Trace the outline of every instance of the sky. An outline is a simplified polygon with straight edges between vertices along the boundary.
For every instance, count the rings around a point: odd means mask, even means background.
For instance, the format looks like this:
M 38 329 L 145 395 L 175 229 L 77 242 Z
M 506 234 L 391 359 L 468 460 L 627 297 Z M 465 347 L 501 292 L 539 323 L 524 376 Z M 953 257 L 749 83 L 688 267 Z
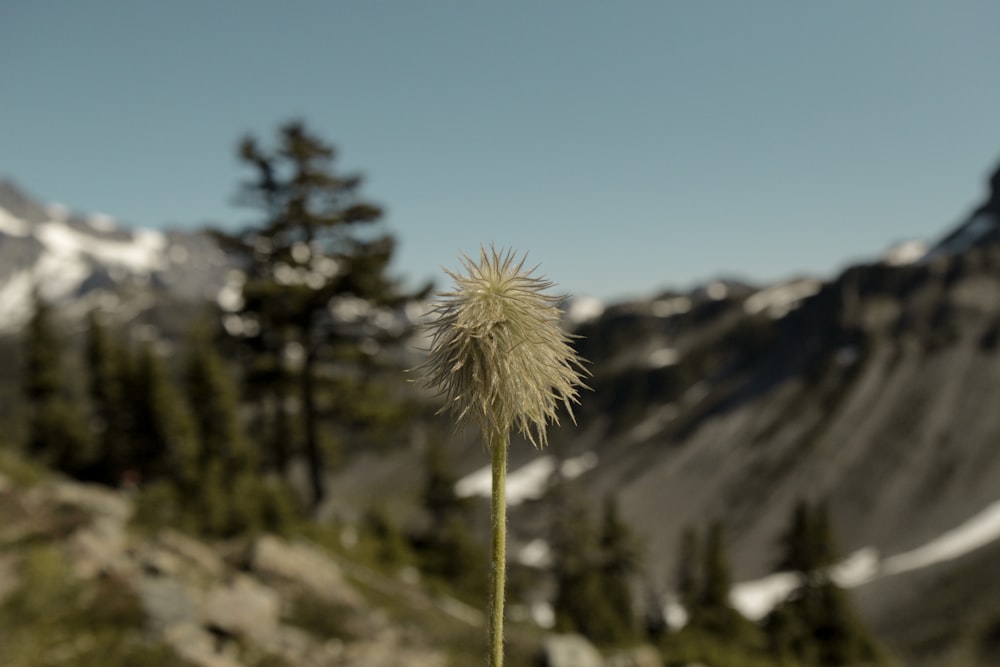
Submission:
M 233 205 L 239 183 L 252 175 L 235 157 L 236 144 L 248 133 L 270 146 L 281 123 L 300 118 L 338 149 L 336 169 L 364 174 L 363 197 L 385 206 L 384 228 L 400 242 L 391 271 L 413 287 L 429 279 L 448 288 L 440 267 L 456 268 L 458 255 L 491 243 L 523 252 L 562 292 L 612 299 L 646 296 L 723 276 L 763 283 L 805 273 L 829 277 L 853 262 L 872 260 L 896 242 L 917 238 L 934 240 L 960 221 L 985 195 L 985 180 L 1000 161 L 999 4 L 993 0 L 842 0 L 837 2 L 682 0 L 468 2 L 436 0 L 137 2 L 49 0 L 0 4 L 0 178 L 11 179 L 34 196 L 84 212 L 104 212 L 131 226 L 236 228 L 262 221 L 256 211 Z

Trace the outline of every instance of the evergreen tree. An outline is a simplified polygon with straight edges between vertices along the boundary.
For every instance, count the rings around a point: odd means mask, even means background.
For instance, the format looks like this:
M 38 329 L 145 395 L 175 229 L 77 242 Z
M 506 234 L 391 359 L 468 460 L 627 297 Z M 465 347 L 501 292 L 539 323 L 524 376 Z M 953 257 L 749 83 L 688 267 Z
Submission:
M 698 533 L 693 526 L 686 526 L 682 534 L 678 556 L 676 582 L 679 600 L 687 613 L 689 618 L 700 602 L 700 593 L 702 586 L 702 580 L 700 572 L 701 560 L 701 546 Z
M 280 531 L 286 527 L 291 507 L 282 480 L 261 476 L 261 468 L 257 451 L 247 436 L 239 415 L 240 403 L 235 379 L 205 333 L 200 331 L 191 341 L 185 387 L 187 401 L 191 408 L 199 448 L 193 460 L 184 462 L 194 470 L 195 485 L 185 503 L 197 528 L 210 535 L 226 537 L 266 529 Z
M 578 501 L 572 498 L 568 489 L 559 486 L 553 491 L 552 570 L 556 591 L 553 603 L 556 630 L 563 632 L 577 632 L 600 644 L 617 644 L 634 638 L 634 621 L 628 577 L 636 568 L 636 557 L 626 530 L 618 517 L 614 503 L 609 500 L 605 507 L 602 525 L 595 527 L 589 514 Z
M 413 541 L 423 571 L 432 576 L 447 581 L 464 592 L 477 595 L 486 592 L 488 582 L 480 567 L 485 557 L 483 548 L 475 542 L 467 526 L 468 503 L 454 492 L 457 478 L 447 464 L 443 449 L 439 443 L 432 441 L 428 446 L 425 463 L 426 479 L 422 496 L 422 504 L 428 518 L 428 528 Z
M 112 341 L 109 331 L 95 311 L 91 311 L 88 316 L 85 356 L 88 393 L 91 410 L 91 427 L 97 443 L 96 449 L 95 478 L 109 485 L 118 485 L 126 466 L 128 425 L 125 398 L 124 374 L 126 369 L 125 350 Z
M 614 615 L 603 596 L 603 588 L 599 570 L 600 559 L 595 532 L 588 514 L 580 508 L 560 513 L 554 528 L 552 544 L 553 556 L 552 568 L 556 586 L 556 594 L 553 603 L 556 630 L 563 632 L 577 632 L 595 641 L 600 641 L 605 635 L 606 628 L 615 626 Z
M 781 541 L 783 552 L 778 564 L 799 574 L 801 585 L 791 593 L 786 601 L 774 609 L 765 620 L 764 625 L 773 657 L 786 661 L 792 658 L 802 664 L 819 667 L 865 664 L 885 664 L 885 655 L 866 630 L 851 605 L 848 595 L 829 576 L 829 567 L 836 562 L 837 554 L 826 504 L 821 502 L 812 504 L 800 499 L 792 510 L 788 528 Z
M 197 428 L 191 409 L 175 382 L 169 376 L 162 360 L 156 353 L 152 344 L 142 344 L 127 374 L 131 416 L 130 445 L 126 459 L 129 473 L 145 480 L 167 477 L 178 482 L 183 492 L 190 492 L 197 488 L 200 451 Z
M 703 578 L 698 608 L 707 614 L 713 614 L 730 608 L 729 597 L 731 585 L 731 577 L 725 551 L 722 524 L 718 521 L 714 521 L 709 527 L 704 555 Z
M 687 624 L 677 633 L 667 635 L 662 645 L 669 664 L 700 663 L 714 665 L 759 665 L 764 651 L 764 641 L 759 629 L 739 613 L 730 602 L 731 577 L 726 554 L 722 522 L 716 521 L 709 526 L 704 548 L 700 548 L 697 531 L 689 527 L 684 530 L 680 544 L 678 583 L 681 598 L 688 614 Z
M 204 469 L 209 461 L 219 459 L 225 463 L 231 475 L 241 469 L 254 469 L 257 463 L 255 454 L 246 436 L 239 417 L 239 399 L 236 385 L 223 361 L 203 333 L 199 333 L 192 343 L 186 378 L 186 394 L 193 413 L 200 441 L 200 468 Z
M 25 356 L 26 362 L 24 382 L 26 399 L 33 405 L 39 405 L 58 397 L 63 389 L 60 356 L 61 343 L 56 333 L 52 307 L 35 292 L 34 296 L 33 313 L 28 323 L 25 341 L 26 349 Z
M 374 541 L 374 558 L 380 565 L 391 568 L 399 566 L 410 560 L 410 551 L 403 534 L 398 525 L 392 518 L 384 506 L 380 504 L 372 504 L 367 510 L 363 518 L 363 524 L 365 531 Z
M 609 496 L 605 501 L 599 540 L 600 556 L 600 563 L 599 567 L 602 595 L 609 609 L 613 624 L 606 628 L 605 638 L 610 643 L 619 643 L 634 640 L 636 633 L 631 584 L 631 580 L 638 568 L 638 553 L 629 530 L 620 517 L 615 499 Z
M 334 148 L 309 131 L 302 123 L 293 121 L 280 129 L 278 147 L 265 151 L 252 136 L 245 139 L 240 146 L 240 159 L 255 170 L 257 178 L 243 187 L 241 201 L 263 211 L 263 225 L 229 239 L 230 247 L 244 254 L 248 275 L 243 291 L 242 314 L 253 318 L 260 331 L 253 339 L 254 348 L 275 375 L 291 372 L 297 380 L 297 397 L 301 405 L 303 447 L 308 466 L 313 508 L 319 505 L 326 493 L 324 452 L 320 441 L 321 397 L 322 392 L 320 371 L 336 342 L 351 338 L 362 330 L 376 306 L 397 303 L 404 297 L 385 273 L 395 247 L 391 236 L 371 232 L 371 226 L 381 218 L 381 208 L 360 198 L 361 176 L 337 174 L 333 169 Z M 277 432 L 281 432 L 287 413 L 287 394 L 275 396 Z M 295 351 L 297 366 L 291 369 L 286 362 L 290 349 Z M 280 463 L 288 456 L 283 448 L 274 455 Z M 285 392 L 283 381 L 275 391 Z
M 25 359 L 24 392 L 29 409 L 27 450 L 29 454 L 71 475 L 86 475 L 93 459 L 94 442 L 79 404 L 71 394 L 63 367 L 62 350 L 63 343 L 56 332 L 53 308 L 35 293 L 34 310 L 27 328 L 25 343 Z

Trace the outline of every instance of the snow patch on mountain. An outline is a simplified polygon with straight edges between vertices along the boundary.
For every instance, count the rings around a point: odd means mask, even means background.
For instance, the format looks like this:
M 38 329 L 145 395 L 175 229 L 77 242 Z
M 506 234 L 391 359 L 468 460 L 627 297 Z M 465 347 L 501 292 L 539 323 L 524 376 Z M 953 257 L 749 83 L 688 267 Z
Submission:
M 680 360 L 680 354 L 677 349 L 669 347 L 663 347 L 655 350 L 648 355 L 648 363 L 650 368 L 656 369 L 674 365 Z
M 692 306 L 691 298 L 684 296 L 659 299 L 651 303 L 651 311 L 653 316 L 662 318 L 669 317 L 676 314 L 681 314 L 689 312 Z
M 581 324 L 598 318 L 605 312 L 605 304 L 600 300 L 594 297 L 584 296 L 579 296 L 568 300 L 563 306 L 565 318 L 575 324 Z
M 506 483 L 506 499 L 509 506 L 517 505 L 529 500 L 541 498 L 549 487 L 553 475 L 557 473 L 564 479 L 571 479 L 579 476 L 597 465 L 597 456 L 591 451 L 580 456 L 567 459 L 560 464 L 555 456 L 543 455 L 507 474 Z M 457 481 L 454 488 L 457 495 L 461 497 L 479 496 L 484 497 L 491 497 L 492 485 L 492 466 L 484 466 Z
M 804 278 L 798 280 L 782 283 L 765 288 L 751 295 L 744 303 L 744 309 L 749 314 L 756 314 L 765 311 L 774 320 L 782 317 L 795 308 L 805 299 L 819 292 L 823 283 L 818 280 L 810 278 Z
M 0 207 L 0 233 L 15 237 L 27 237 L 30 233 L 30 227 L 27 223 L 13 215 L 4 208 Z
M 528 567 L 545 568 L 551 563 L 552 557 L 551 549 L 547 541 L 537 538 L 532 540 L 518 550 L 516 558 L 519 563 Z
M 997 500 L 964 523 L 918 548 L 886 558 L 881 563 L 880 570 L 881 576 L 889 576 L 928 566 L 960 557 L 984 546 L 1000 538 L 1000 500 Z
M 854 552 L 831 569 L 830 575 L 834 582 L 845 588 L 854 588 L 878 579 L 924 568 L 961 557 L 993 542 L 1000 538 L 1000 500 L 997 500 L 958 526 L 914 549 L 880 559 L 877 549 L 866 547 Z M 790 572 L 777 572 L 758 579 L 734 584 L 730 594 L 730 600 L 734 607 L 750 620 L 759 620 L 785 599 L 799 584 L 798 576 Z M 665 617 L 673 624 L 687 615 L 676 600 L 670 600 L 664 610 Z
M 898 244 L 892 247 L 883 255 L 882 260 L 885 264 L 892 266 L 902 266 L 915 263 L 923 259 L 928 254 L 928 244 L 922 240 L 910 240 Z
M 129 305 L 140 309 L 154 306 L 155 302 L 133 287 L 160 289 L 180 299 L 211 298 L 221 285 L 229 260 L 209 237 L 196 234 L 170 233 L 149 229 L 123 230 L 111 216 L 104 214 L 73 216 L 65 206 L 36 204 L 9 187 L 2 192 L 18 207 L 0 206 L 0 333 L 16 332 L 30 317 L 35 289 L 46 300 L 67 307 L 66 312 L 73 315 L 107 301 L 102 295 L 115 291 L 118 285 L 130 288 Z M 14 214 L 23 208 L 29 213 Z
M 119 266 L 136 273 L 148 273 L 163 268 L 164 254 L 168 244 L 165 236 L 160 232 L 152 230 L 138 230 L 133 233 L 131 239 L 123 241 L 93 237 L 82 233 L 60 222 L 53 221 L 37 225 L 35 235 L 52 255 L 69 262 L 82 262 L 89 258 L 104 264 Z
M 34 281 L 30 270 L 22 270 L 10 276 L 0 286 L 0 332 L 14 330 L 29 318 L 32 308 L 31 293 Z
M 85 219 L 88 224 L 95 230 L 102 232 L 112 232 L 117 230 L 118 226 L 114 217 L 100 212 L 87 215 Z

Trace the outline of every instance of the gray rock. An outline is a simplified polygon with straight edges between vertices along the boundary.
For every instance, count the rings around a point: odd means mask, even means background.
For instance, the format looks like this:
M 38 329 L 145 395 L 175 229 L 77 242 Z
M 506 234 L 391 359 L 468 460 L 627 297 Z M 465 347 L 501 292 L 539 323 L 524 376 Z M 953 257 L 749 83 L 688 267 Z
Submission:
M 615 653 L 607 658 L 603 667 L 663 667 L 663 663 L 657 650 L 653 646 L 647 645 L 642 646 Z
M 207 624 L 232 634 L 258 642 L 274 632 L 279 622 L 281 603 L 279 595 L 273 590 L 246 576 L 239 576 L 228 586 L 217 586 L 208 591 L 204 604 L 204 619 Z
M 547 667 L 603 667 L 604 663 L 602 656 L 593 645 L 584 637 L 577 635 L 553 635 L 546 638 L 542 646 L 542 666 Z
M 131 516 L 133 510 L 132 505 L 127 499 L 122 497 L 119 493 L 94 484 L 86 484 L 64 480 L 58 480 L 45 485 L 41 490 L 46 495 L 57 503 L 77 507 L 97 517 L 104 516 L 124 524 Z
M 213 550 L 205 544 L 174 530 L 165 529 L 158 536 L 157 541 L 164 549 L 179 557 L 185 567 L 192 566 L 205 574 L 218 577 L 222 575 L 226 568 L 222 558 Z
M 266 581 L 271 580 L 295 584 L 302 589 L 327 601 L 348 607 L 359 608 L 364 606 L 362 597 L 346 580 L 340 567 L 331 559 L 315 547 L 304 543 L 289 543 L 274 536 L 266 535 L 257 539 L 251 547 L 249 558 L 249 569 Z
M 198 591 L 176 580 L 158 577 L 141 577 L 137 583 L 136 590 L 151 626 L 155 629 L 161 631 L 176 625 L 187 623 L 201 623 L 201 596 Z
M 234 656 L 219 650 L 214 637 L 202 627 L 192 623 L 179 623 L 168 628 L 163 634 L 164 641 L 182 658 L 199 667 L 244 667 Z
M 80 577 L 89 578 L 113 568 L 126 551 L 128 543 L 124 522 L 113 516 L 103 515 L 96 517 L 91 524 L 75 531 L 69 539 L 67 546 L 72 560 L 75 573 Z

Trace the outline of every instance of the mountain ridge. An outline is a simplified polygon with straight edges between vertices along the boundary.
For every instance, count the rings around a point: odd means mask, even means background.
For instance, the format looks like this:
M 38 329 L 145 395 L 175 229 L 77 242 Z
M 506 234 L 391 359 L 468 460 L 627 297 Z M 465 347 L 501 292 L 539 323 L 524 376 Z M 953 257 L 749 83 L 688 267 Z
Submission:
M 777 544 L 792 505 L 800 498 L 827 499 L 843 553 L 877 553 L 875 569 L 959 527 L 1000 500 L 1000 460 L 993 445 L 1000 434 L 1000 412 L 993 410 L 1000 388 L 1000 172 L 993 173 L 986 201 L 933 244 L 851 266 L 828 280 L 804 276 L 764 286 L 716 280 L 684 292 L 665 291 L 651 298 L 609 304 L 580 298 L 566 304 L 580 354 L 591 361 L 592 380 L 577 412 L 578 425 L 554 429 L 547 460 L 516 439 L 511 452 L 511 477 L 540 487 L 511 508 L 512 554 L 534 544 L 538 553 L 550 535 L 546 491 L 564 487 L 595 507 L 604 497 L 615 497 L 628 524 L 644 538 L 648 580 L 659 593 L 670 591 L 681 529 L 723 517 L 736 581 L 757 581 L 774 571 Z M 373 492 L 391 494 L 402 517 L 420 485 L 412 474 L 424 454 L 418 434 L 382 460 L 365 451 L 350 455 L 332 475 L 331 487 L 340 490 L 328 512 L 347 517 L 363 511 Z M 34 242 L 37 255 L 20 265 L 0 263 L 0 314 L 14 275 L 50 275 L 38 269 L 40 259 L 58 247 L 65 222 L 45 220 L 25 201 L 7 208 L 0 199 L 0 261 L 9 244 Z M 914 622 L 926 622 L 912 606 L 912 590 L 936 590 L 923 569 L 862 583 L 853 589 L 867 619 L 906 650 L 913 642 L 894 620 L 905 608 Z M 962 577 L 963 568 L 975 568 L 985 591 L 1000 587 L 1000 575 L 984 567 L 977 555 L 996 549 L 994 539 L 969 552 L 926 568 L 944 577 Z M 484 465 L 480 451 L 459 433 L 446 443 L 464 483 Z M 94 273 L 62 292 L 69 302 L 99 288 L 97 255 L 77 243 L 74 252 Z M 30 217 L 34 230 L 56 223 L 41 239 L 6 233 Z M 214 283 L 200 295 L 214 301 L 225 284 L 225 264 L 215 265 Z M 149 269 L 147 284 L 170 293 L 171 283 Z M 971 615 L 989 607 L 989 600 L 974 600 L 961 613 Z

